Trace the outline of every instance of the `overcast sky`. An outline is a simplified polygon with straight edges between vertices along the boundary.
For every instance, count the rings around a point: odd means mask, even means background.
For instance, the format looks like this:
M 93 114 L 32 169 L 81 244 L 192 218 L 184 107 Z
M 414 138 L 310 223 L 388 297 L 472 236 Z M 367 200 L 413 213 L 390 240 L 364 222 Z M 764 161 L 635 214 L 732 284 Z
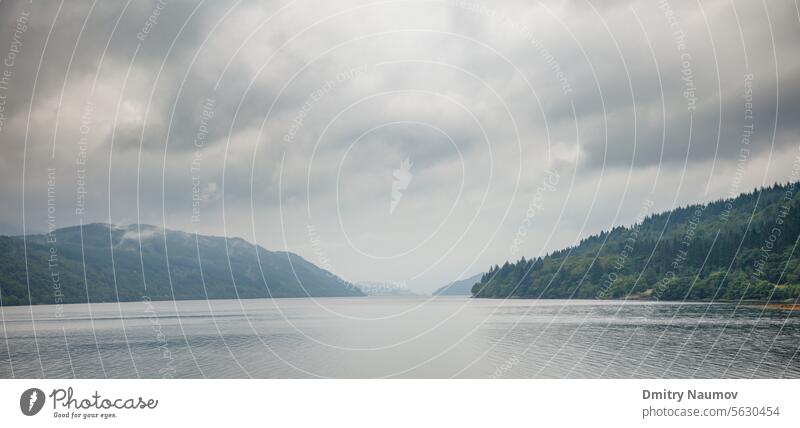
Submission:
M 42 232 L 48 228 L 48 209 L 58 227 L 91 222 L 144 223 L 193 232 L 241 237 L 270 249 L 293 251 L 349 280 L 400 284 L 425 292 L 508 260 L 543 255 L 613 226 L 632 224 L 650 199 L 656 211 L 719 198 L 788 178 L 798 158 L 800 99 L 800 14 L 794 1 L 355 1 L 299 1 L 219 2 L 1 2 L 0 128 L 0 233 Z M 76 213 L 85 196 L 85 212 Z

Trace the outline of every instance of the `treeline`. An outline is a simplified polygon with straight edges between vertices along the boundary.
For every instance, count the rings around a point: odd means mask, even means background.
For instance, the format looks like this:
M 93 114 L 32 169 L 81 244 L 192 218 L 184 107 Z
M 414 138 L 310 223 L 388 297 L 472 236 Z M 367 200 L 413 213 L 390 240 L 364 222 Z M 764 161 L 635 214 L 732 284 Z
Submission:
M 668 212 L 648 215 L 635 225 L 628 227 L 618 227 L 584 239 L 576 246 L 560 250 L 541 258 L 527 259 L 492 267 L 471 290 L 475 297 L 503 298 L 508 297 L 535 298 L 644 298 L 670 300 L 785 300 L 800 297 L 800 261 L 794 251 L 800 232 L 800 200 L 798 183 L 786 183 L 755 190 L 732 199 L 716 201 L 708 204 L 687 206 Z

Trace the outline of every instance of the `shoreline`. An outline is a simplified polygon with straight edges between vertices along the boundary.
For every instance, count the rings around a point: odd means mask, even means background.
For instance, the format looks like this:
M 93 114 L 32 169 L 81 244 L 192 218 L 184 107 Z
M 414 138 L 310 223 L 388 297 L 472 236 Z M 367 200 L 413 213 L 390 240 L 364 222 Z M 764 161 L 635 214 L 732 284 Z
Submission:
M 501 297 L 484 297 L 468 296 L 472 299 L 482 299 L 493 300 L 502 299 L 525 300 L 567 300 L 590 301 L 629 301 L 642 302 L 665 303 L 685 303 L 700 304 L 704 303 L 711 304 L 735 304 L 748 307 L 762 307 L 775 310 L 800 311 L 800 302 L 796 301 L 777 301 L 755 300 L 693 300 L 689 299 L 683 300 L 654 300 L 646 298 L 633 296 L 628 298 L 610 299 L 574 298 L 570 299 L 556 298 L 539 298 L 514 296 L 505 298 Z
M 438 298 L 445 297 L 484 300 L 500 300 L 504 299 L 515 300 L 564 300 L 587 301 L 620 302 L 630 301 L 635 302 L 700 304 L 731 304 L 753 308 L 761 308 L 773 310 L 781 310 L 793 312 L 800 312 L 800 302 L 794 301 L 735 300 L 656 300 L 634 296 L 626 298 L 610 299 L 576 298 L 569 299 L 557 298 L 539 298 L 514 296 L 505 298 L 501 297 L 478 297 L 466 295 L 439 296 L 435 295 L 431 296 L 420 295 L 416 296 L 288 296 L 276 297 L 232 298 L 190 299 L 174 299 L 150 300 L 154 302 L 173 302 L 243 300 L 283 300 L 360 298 L 377 297 L 391 297 L 402 298 L 406 297 L 421 298 Z M 102 301 L 61 303 L 62 306 L 94 304 L 116 304 L 141 302 L 141 300 L 122 300 L 118 301 Z M 56 306 L 56 303 L 38 303 L 31 305 L 26 304 L 20 305 L 0 305 L 0 308 L 40 307 Z

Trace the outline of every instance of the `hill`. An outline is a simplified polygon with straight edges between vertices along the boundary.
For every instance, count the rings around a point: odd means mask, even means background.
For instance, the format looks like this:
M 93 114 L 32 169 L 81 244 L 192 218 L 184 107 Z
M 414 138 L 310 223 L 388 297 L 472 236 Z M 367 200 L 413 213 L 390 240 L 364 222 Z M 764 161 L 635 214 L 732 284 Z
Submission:
M 584 239 L 576 246 L 557 251 L 544 257 L 528 260 L 524 258 L 516 262 L 492 267 L 471 290 L 475 297 L 502 298 L 508 297 L 537 298 L 639 298 L 670 300 L 785 300 L 800 297 L 800 262 L 794 249 L 800 234 L 800 199 L 797 182 L 760 189 L 731 199 L 679 208 L 672 211 L 646 216 L 641 222 L 629 227 L 618 227 Z
M 467 296 L 471 295 L 471 289 L 473 285 L 481 281 L 483 273 L 481 273 L 471 277 L 453 282 L 440 288 L 433 292 L 433 296 Z
M 80 227 L 76 226 L 56 230 L 51 234 L 27 235 L 27 267 L 30 284 L 30 297 L 26 275 L 26 259 L 22 236 L 0 236 L 0 296 L 4 305 L 135 301 L 146 297 L 152 300 L 217 299 L 234 298 L 363 296 L 358 288 L 292 253 L 270 251 L 237 238 L 214 237 L 169 230 L 147 225 L 118 226 L 96 223 Z

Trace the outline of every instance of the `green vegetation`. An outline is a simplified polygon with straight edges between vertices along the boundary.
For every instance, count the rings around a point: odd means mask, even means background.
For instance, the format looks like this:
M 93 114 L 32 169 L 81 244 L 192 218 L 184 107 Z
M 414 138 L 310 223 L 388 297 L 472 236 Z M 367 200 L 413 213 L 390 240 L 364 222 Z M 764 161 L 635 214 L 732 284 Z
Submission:
M 717 201 L 704 205 L 694 205 L 646 217 L 640 222 L 630 227 L 619 227 L 582 240 L 579 245 L 558 251 L 541 258 L 494 266 L 471 289 L 475 297 L 500 298 L 643 298 L 669 300 L 768 300 L 779 301 L 798 298 L 800 294 L 800 261 L 793 251 L 800 234 L 800 196 L 797 183 L 769 187 L 726 200 Z
M 22 237 L 0 236 L 0 303 L 7 305 L 132 301 L 141 300 L 146 296 L 152 300 L 162 300 L 326 296 L 363 296 L 359 289 L 328 272 L 291 253 L 269 251 L 238 238 L 213 237 L 166 230 L 146 225 L 120 227 L 96 223 L 81 227 L 70 227 L 56 230 L 52 235 L 27 235 L 27 256 Z

